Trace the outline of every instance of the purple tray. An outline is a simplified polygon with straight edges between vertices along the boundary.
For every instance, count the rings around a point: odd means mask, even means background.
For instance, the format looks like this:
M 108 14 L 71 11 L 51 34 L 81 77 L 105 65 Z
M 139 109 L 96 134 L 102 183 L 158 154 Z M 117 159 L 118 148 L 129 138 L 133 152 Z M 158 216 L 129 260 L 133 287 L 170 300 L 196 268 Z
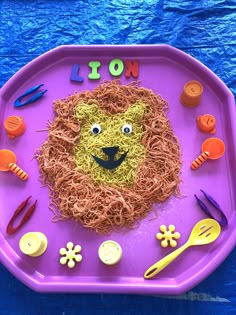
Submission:
M 23 182 L 10 172 L 0 172 L 0 261 L 21 281 L 34 290 L 44 292 L 105 292 L 155 294 L 180 294 L 190 289 L 204 279 L 220 265 L 234 247 L 236 236 L 236 150 L 236 132 L 234 98 L 229 90 L 216 75 L 199 62 L 181 51 L 166 45 L 155 45 L 151 46 L 62 46 L 46 53 L 32 61 L 13 76 L 3 87 L 0 92 L 0 149 L 10 149 L 16 153 L 18 164 L 30 174 L 27 182 Z M 98 85 L 98 80 L 91 81 L 87 78 L 90 71 L 88 61 L 99 60 L 103 64 L 100 69 L 101 79 L 113 79 L 108 70 L 109 62 L 114 58 L 138 60 L 140 69 L 139 77 L 140 85 L 151 89 L 168 101 L 170 109 L 168 115 L 174 130 L 180 141 L 183 159 L 181 192 L 186 197 L 180 198 L 172 197 L 159 207 L 158 219 L 152 220 L 155 216 L 153 211 L 134 229 L 105 236 L 89 231 L 72 221 L 52 223 L 52 213 L 48 208 L 49 202 L 48 189 L 40 187 L 38 163 L 33 157 L 36 148 L 40 147 L 47 136 L 47 132 L 35 132 L 46 127 L 47 121 L 53 119 L 52 102 L 56 99 L 60 99 L 76 91 L 92 89 Z M 200 194 L 200 189 L 205 190 L 216 199 L 227 216 L 229 223 L 215 243 L 209 245 L 192 247 L 188 249 L 162 272 L 151 280 L 144 280 L 143 275 L 147 268 L 173 250 L 162 248 L 155 237 L 161 224 L 174 224 L 181 235 L 178 246 L 185 243 L 194 225 L 205 216 L 196 203 L 194 193 Z M 190 170 L 191 161 L 200 153 L 201 144 L 210 135 L 201 133 L 196 127 L 196 115 L 208 113 L 215 115 L 217 120 L 217 132 L 215 136 L 225 141 L 226 151 L 221 159 L 208 161 L 197 171 Z M 33 195 L 32 200 L 38 199 L 37 209 L 30 221 L 19 231 L 10 237 L 6 233 L 6 227 L 17 205 L 29 195 Z M 24 255 L 19 251 L 19 238 L 28 231 L 39 231 L 45 233 L 48 238 L 48 249 L 42 256 L 35 258 Z M 113 267 L 107 267 L 99 261 L 97 252 L 100 244 L 109 238 L 119 242 L 123 249 L 123 257 L 120 263 Z M 202 104 L 194 108 L 187 108 L 180 104 L 179 97 L 185 83 L 190 80 L 199 80 L 204 88 Z M 59 248 L 64 247 L 69 240 L 82 246 L 83 261 L 72 270 L 59 264 Z M 38 102 L 18 109 L 13 106 L 15 99 L 30 87 L 43 83 L 48 91 Z M 25 134 L 13 140 L 9 140 L 3 128 L 3 120 L 10 115 L 23 115 L 27 126 Z M 84 77 L 83 84 L 69 81 L 73 64 L 80 64 L 80 75 Z M 121 77 L 122 83 L 132 82 L 132 78 L 126 79 L 123 73 Z

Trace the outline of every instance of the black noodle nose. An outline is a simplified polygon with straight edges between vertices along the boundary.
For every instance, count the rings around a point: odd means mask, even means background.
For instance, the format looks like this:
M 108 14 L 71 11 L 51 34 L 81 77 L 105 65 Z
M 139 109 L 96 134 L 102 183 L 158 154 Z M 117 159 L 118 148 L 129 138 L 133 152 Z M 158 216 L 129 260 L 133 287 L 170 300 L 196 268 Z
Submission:
M 102 151 L 108 156 L 110 160 L 114 160 L 114 157 L 117 152 L 118 152 L 119 148 L 118 146 L 113 146 L 115 147 L 106 147 L 102 148 Z

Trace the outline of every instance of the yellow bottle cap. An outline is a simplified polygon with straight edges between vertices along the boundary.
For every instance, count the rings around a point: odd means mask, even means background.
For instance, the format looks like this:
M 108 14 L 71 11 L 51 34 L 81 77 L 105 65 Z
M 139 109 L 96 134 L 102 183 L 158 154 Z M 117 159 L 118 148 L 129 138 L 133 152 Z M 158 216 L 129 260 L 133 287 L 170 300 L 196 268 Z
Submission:
M 23 235 L 20 240 L 19 245 L 21 252 L 29 256 L 36 257 L 42 255 L 45 251 L 47 247 L 48 242 L 46 237 L 43 233 L 39 232 L 30 232 Z
M 121 260 L 122 256 L 122 249 L 120 245 L 116 242 L 111 240 L 110 240 L 103 242 L 100 246 L 98 251 L 98 255 L 100 259 L 104 264 L 109 265 L 114 265 L 118 263 Z

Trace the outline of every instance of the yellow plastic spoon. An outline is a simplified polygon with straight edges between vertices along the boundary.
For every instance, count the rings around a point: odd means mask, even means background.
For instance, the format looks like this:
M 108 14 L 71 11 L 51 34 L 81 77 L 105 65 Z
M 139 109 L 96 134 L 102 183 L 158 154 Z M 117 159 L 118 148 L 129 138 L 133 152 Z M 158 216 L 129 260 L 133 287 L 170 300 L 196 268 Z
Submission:
M 221 228 L 218 222 L 212 219 L 205 219 L 200 221 L 195 225 L 187 242 L 179 248 L 173 252 L 166 256 L 156 263 L 151 266 L 144 274 L 144 279 L 150 279 L 161 271 L 167 266 L 176 258 L 186 249 L 191 246 L 198 245 L 203 245 L 208 244 L 213 242 L 217 239 L 221 232 Z

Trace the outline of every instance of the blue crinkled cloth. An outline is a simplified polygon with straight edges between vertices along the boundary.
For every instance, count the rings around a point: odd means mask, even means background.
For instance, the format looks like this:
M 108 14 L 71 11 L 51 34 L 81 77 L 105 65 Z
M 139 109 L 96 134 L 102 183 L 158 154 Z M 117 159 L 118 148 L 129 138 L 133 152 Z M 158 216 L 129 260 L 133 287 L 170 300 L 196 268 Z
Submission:
M 1 72 L 0 85 L 4 84 L 15 72 L 28 62 L 45 52 L 62 44 L 144 44 L 167 43 L 186 52 L 205 64 L 222 79 L 236 96 L 236 56 L 235 52 L 236 38 L 236 6 L 235 1 L 210 1 L 205 0 L 195 1 L 153 1 L 149 0 L 143 1 L 134 0 L 118 1 L 73 1 L 6 1 L 0 1 L 0 59 Z
M 105 0 L 72 1 L 66 0 L 30 0 L 20 1 L 0 0 L 0 87 L 4 84 L 14 73 L 27 63 L 43 53 L 62 44 L 151 44 L 166 43 L 178 48 L 191 55 L 203 63 L 222 79 L 236 96 L 236 1 L 210 0 L 181 1 L 175 0 L 146 1 L 130 0 L 111 1 Z M 0 264 L 0 315 L 51 314 L 71 315 L 76 314 L 205 314 L 236 314 L 236 250 L 234 250 L 221 266 L 210 276 L 190 292 L 176 299 L 140 296 L 115 295 L 99 295 L 73 294 L 69 295 L 41 294 L 33 292 L 18 281 Z

